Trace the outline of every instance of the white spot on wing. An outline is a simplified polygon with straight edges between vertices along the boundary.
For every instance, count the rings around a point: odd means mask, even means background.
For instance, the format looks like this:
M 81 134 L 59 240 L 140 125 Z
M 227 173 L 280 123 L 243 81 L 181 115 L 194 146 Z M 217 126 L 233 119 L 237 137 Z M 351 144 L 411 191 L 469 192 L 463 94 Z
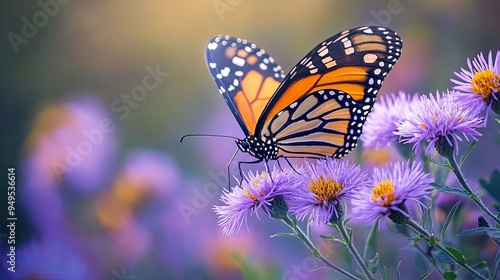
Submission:
M 215 42 L 212 42 L 208 44 L 207 48 L 210 50 L 215 50 L 218 46 L 219 45 Z
M 229 74 L 231 70 L 229 67 L 226 67 L 220 71 L 221 75 L 224 77 L 228 77 Z
M 378 56 L 372 53 L 369 53 L 364 55 L 363 60 L 366 63 L 372 63 L 376 61 L 377 57 Z
M 243 67 L 245 64 L 245 59 L 235 56 L 234 58 L 233 56 L 232 63 L 235 64 L 236 66 Z

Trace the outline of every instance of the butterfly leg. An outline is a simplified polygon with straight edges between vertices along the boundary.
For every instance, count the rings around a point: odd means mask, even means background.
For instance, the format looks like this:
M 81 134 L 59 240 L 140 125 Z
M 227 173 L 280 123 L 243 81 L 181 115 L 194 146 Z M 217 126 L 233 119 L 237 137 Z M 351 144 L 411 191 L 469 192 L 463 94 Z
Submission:
M 278 166 L 283 173 L 284 171 L 279 161 L 279 158 L 276 159 L 276 160 L 278 164 Z
M 237 149 L 231 158 L 227 166 L 227 174 L 228 186 L 228 190 L 231 191 L 231 185 L 230 187 L 231 179 L 231 175 L 230 168 L 234 159 L 237 154 L 239 150 L 240 149 Z M 241 168 L 240 170 L 240 176 L 241 174 Z M 240 185 L 241 187 L 241 182 Z
M 272 183 L 274 183 L 273 179 L 271 175 L 271 171 L 268 164 L 268 160 L 265 160 L 265 164 L 267 173 L 268 173 Z M 278 164 L 279 166 L 279 161 Z
M 239 184 L 239 187 L 241 187 L 242 183 L 244 179 L 244 178 L 241 166 L 243 164 L 250 164 L 259 163 L 263 161 L 263 159 L 256 159 L 258 160 L 247 162 L 241 162 L 243 161 L 238 162 L 238 167 L 240 175 L 241 180 Z
M 289 165 L 293 171 L 299 175 L 301 175 L 293 166 L 290 162 L 287 157 L 283 157 Z

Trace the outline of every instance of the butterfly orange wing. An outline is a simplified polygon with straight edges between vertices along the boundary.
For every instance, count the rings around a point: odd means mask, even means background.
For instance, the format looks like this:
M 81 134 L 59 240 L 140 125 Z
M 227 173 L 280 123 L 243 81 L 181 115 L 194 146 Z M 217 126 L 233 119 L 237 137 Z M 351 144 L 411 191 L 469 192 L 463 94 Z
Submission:
M 273 58 L 263 50 L 245 40 L 228 36 L 218 36 L 209 41 L 206 47 L 206 59 L 208 68 L 224 99 L 246 135 L 254 135 L 257 122 L 261 115 L 265 107 L 285 76 L 282 68 L 275 63 Z

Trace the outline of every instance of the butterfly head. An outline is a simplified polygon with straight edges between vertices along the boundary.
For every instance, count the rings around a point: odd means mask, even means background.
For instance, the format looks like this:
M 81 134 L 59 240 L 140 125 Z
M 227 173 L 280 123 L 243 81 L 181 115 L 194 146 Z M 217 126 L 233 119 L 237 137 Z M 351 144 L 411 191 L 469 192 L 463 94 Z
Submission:
M 271 137 L 264 139 L 260 139 L 254 136 L 248 136 L 244 139 L 236 141 L 238 148 L 243 152 L 248 153 L 257 158 L 267 160 L 276 159 L 278 154 L 278 148 L 277 143 L 275 138 Z

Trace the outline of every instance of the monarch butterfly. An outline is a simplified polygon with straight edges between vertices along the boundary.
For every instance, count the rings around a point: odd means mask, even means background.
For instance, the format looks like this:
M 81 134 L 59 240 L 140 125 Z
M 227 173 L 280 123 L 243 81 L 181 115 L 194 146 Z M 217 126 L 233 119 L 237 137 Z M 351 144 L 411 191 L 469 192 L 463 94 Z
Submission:
M 280 158 L 298 157 L 317 158 L 328 156 L 342 158 L 354 148 L 362 131 L 362 127 L 376 100 L 378 92 L 386 76 L 400 57 L 402 46 L 401 38 L 393 31 L 385 27 L 371 26 L 365 26 L 346 30 L 327 39 L 313 49 L 285 76 L 282 69 L 269 54 L 254 44 L 242 39 L 228 36 L 218 36 L 209 41 L 206 47 L 206 61 L 210 73 L 225 101 L 247 137 L 236 141 L 238 149 L 255 157 L 257 162 L 273 160 Z

